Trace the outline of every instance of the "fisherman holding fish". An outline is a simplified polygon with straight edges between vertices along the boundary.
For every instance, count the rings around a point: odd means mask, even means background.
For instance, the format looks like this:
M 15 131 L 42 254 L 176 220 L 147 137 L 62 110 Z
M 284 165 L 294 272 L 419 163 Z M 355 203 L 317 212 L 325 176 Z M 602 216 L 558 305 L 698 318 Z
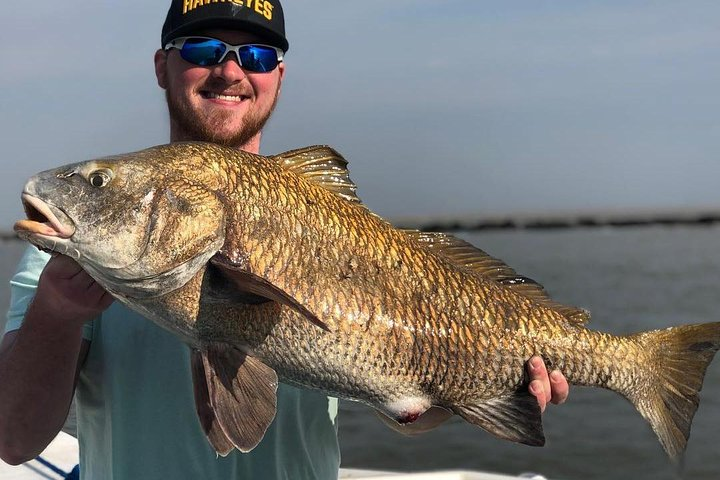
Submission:
M 233 452 L 219 459 L 194 415 L 195 405 L 188 348 L 179 339 L 117 302 L 69 256 L 55 254 L 51 256 L 30 247 L 11 282 L 12 296 L 7 326 L 0 350 L 0 458 L 14 465 L 36 457 L 62 429 L 74 392 L 77 397 L 82 478 L 92 479 L 166 479 L 170 478 L 241 479 L 337 479 L 340 458 L 337 437 L 337 400 L 322 394 L 281 384 L 277 390 L 277 415 L 259 445 L 248 453 Z M 289 46 L 285 33 L 283 11 L 279 0 L 247 2 L 219 2 L 176 0 L 171 4 L 162 32 L 162 48 L 155 53 L 155 68 L 158 84 L 165 91 L 169 110 L 171 142 L 206 141 L 259 154 L 262 129 L 275 107 L 285 72 L 284 55 Z M 543 362 L 537 356 L 528 363 L 529 389 L 543 409 L 548 402 L 562 403 L 568 395 L 568 384 L 560 372 L 547 373 Z M 445 410 L 432 408 L 413 423 L 396 429 L 411 434 L 434 427 L 449 416 Z

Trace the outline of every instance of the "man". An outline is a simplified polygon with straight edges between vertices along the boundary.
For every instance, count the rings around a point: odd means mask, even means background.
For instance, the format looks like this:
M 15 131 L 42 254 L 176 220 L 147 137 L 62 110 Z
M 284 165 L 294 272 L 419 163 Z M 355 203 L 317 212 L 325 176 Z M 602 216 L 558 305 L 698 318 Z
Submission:
M 12 281 L 12 296 L 7 331 L 0 345 L 0 454 L 6 462 L 19 463 L 35 457 L 59 433 L 75 391 L 78 404 L 78 427 L 83 479 L 171 479 L 193 478 L 216 479 L 337 479 L 339 452 L 336 435 L 337 401 L 315 392 L 280 385 L 277 416 L 259 446 L 247 455 L 235 451 L 225 458 L 218 458 L 203 434 L 195 414 L 188 348 L 173 336 L 115 302 L 71 259 L 60 255 L 48 256 L 30 247 Z M 165 90 L 170 114 L 171 141 L 205 140 L 259 153 L 262 128 L 274 109 L 285 73 L 282 56 L 287 49 L 282 8 L 278 0 L 247 2 L 197 2 L 174 0 L 162 31 L 162 49 L 155 53 L 155 70 L 159 86 Z M 555 371 L 550 378 L 538 358 L 530 368 L 531 388 L 543 408 L 548 401 L 563 402 L 567 394 L 567 382 Z M 418 420 L 412 429 L 427 429 L 445 418 L 442 411 L 433 410 Z

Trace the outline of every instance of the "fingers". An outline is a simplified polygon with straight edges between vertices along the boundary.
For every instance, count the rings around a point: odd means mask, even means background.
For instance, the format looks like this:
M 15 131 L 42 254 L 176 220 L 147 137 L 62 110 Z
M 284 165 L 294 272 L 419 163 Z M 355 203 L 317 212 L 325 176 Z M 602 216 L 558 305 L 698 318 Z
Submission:
M 529 375 L 529 392 L 537 398 L 541 411 L 544 411 L 548 403 L 552 397 L 549 377 L 543 361 L 540 357 L 534 356 L 527 362 L 527 368 Z
M 49 261 L 48 262 L 49 264 L 53 263 L 55 264 L 72 265 L 79 269 L 79 264 L 75 260 L 68 256 L 60 254 L 56 252 L 53 252 Z
M 83 271 L 79 264 L 69 257 L 64 255 L 53 255 L 48 262 L 43 273 L 59 279 L 70 279 L 83 272 Z
M 99 286 L 90 275 L 88 275 L 76 261 L 71 258 L 64 255 L 59 255 L 51 258 L 42 273 L 42 281 L 47 281 L 52 282 L 58 285 L 63 285 L 61 288 L 68 293 L 72 291 L 78 294 L 86 295 L 95 299 L 99 298 L 104 291 Z
M 98 306 L 101 310 L 105 310 L 106 309 L 114 302 L 114 298 L 112 295 L 105 291 L 103 291 L 103 293 L 99 301 L 98 302 Z
M 113 301 L 112 296 L 107 293 L 104 288 L 85 272 L 79 264 L 71 258 L 63 255 L 55 255 L 50 258 L 40 277 L 34 303 L 56 318 L 84 322 L 93 318 L 110 306 Z
M 86 285 L 85 290 L 85 295 L 89 304 L 91 305 L 95 304 L 99 306 L 105 303 L 105 296 L 109 295 L 103 287 L 94 281 L 91 277 L 87 276 L 87 280 L 85 278 L 83 284 Z
M 535 380 L 530 383 L 528 388 L 531 394 L 536 397 L 537 400 L 540 407 L 541 412 L 544 412 L 547 405 L 547 398 L 544 392 L 541 380 Z
M 561 372 L 556 370 L 548 374 L 546 367 L 542 359 L 538 356 L 534 356 L 527 362 L 527 369 L 529 376 L 529 392 L 537 398 L 541 411 L 544 411 L 548 403 L 561 404 L 565 402 L 569 394 L 569 385 Z
M 551 390 L 552 394 L 551 402 L 554 404 L 561 404 L 565 402 L 569 395 L 569 385 L 563 374 L 560 371 L 556 370 L 550 373 Z

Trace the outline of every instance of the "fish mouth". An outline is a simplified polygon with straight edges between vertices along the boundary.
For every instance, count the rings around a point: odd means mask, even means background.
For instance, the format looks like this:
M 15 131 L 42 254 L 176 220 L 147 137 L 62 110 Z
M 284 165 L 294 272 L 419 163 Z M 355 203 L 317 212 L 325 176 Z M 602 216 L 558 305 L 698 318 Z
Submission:
M 27 218 L 26 220 L 21 220 L 15 223 L 14 229 L 18 236 L 34 244 L 44 250 L 60 251 L 61 254 L 66 252 L 68 247 L 57 249 L 75 233 L 75 226 L 71 219 L 60 209 L 24 191 L 22 195 L 22 202 Z

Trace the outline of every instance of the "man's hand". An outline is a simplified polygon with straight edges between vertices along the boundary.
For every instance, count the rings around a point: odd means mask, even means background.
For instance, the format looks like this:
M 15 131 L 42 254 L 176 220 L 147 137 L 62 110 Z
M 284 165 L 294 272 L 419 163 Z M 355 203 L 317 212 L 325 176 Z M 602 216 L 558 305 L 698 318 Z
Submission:
M 565 402 L 569 394 L 569 386 L 565 378 L 560 371 L 556 370 L 548 374 L 547 370 L 543 361 L 538 355 L 530 359 L 527 363 L 527 369 L 530 381 L 529 388 L 530 393 L 536 397 L 543 413 L 549 401 L 554 404 L 561 404 Z
M 80 324 L 90 320 L 109 307 L 113 301 L 113 297 L 108 293 L 71 258 L 63 255 L 54 255 L 49 261 L 41 274 L 38 284 L 37 292 L 31 308 L 41 310 L 58 320 L 76 322 Z

